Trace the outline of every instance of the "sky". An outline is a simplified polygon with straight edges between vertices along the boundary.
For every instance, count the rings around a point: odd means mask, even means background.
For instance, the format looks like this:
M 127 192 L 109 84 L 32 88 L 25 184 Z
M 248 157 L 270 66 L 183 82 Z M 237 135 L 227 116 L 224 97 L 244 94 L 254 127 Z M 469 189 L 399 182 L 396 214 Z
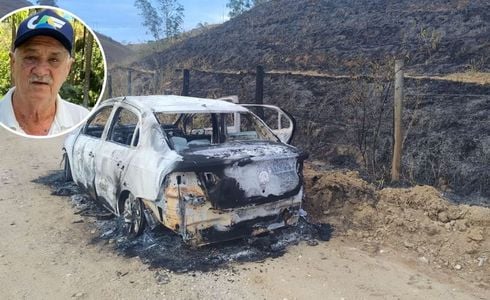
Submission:
M 143 19 L 139 14 L 139 10 L 134 5 L 134 0 L 57 0 L 58 6 L 76 15 L 94 30 L 108 36 L 117 41 L 125 44 L 132 43 L 142 43 L 153 39 L 151 35 L 147 33 L 147 29 L 142 25 Z M 213 24 L 222 23 L 228 19 L 228 10 L 226 7 L 227 0 L 178 0 L 184 7 L 184 22 L 183 27 L 185 31 L 195 28 L 199 23 L 205 23 Z

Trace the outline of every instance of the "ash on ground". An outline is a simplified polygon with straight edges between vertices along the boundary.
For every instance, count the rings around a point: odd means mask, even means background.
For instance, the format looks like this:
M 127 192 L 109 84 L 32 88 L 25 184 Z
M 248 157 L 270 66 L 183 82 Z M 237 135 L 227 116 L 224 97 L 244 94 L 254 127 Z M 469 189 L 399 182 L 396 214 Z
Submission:
M 94 217 L 100 235 L 90 242 L 97 244 L 109 245 L 124 256 L 131 257 L 139 256 L 143 262 L 147 263 L 152 267 L 158 268 L 162 267 L 174 272 L 210 271 L 225 267 L 234 262 L 245 262 L 262 261 L 269 258 L 273 258 L 283 255 L 286 251 L 288 246 L 304 242 L 311 246 L 315 246 L 319 243 L 330 239 L 333 229 L 329 224 L 311 224 L 301 217 L 297 226 L 284 228 L 268 234 L 194 248 L 184 243 L 180 236 L 161 225 L 152 230 L 147 227 L 143 233 L 135 239 L 129 239 L 123 233 L 123 218 L 115 217 L 98 203 L 80 190 L 77 185 L 72 182 L 65 182 L 62 171 L 54 171 L 46 176 L 38 178 L 34 182 L 51 187 L 53 195 L 70 197 L 76 214 L 86 217 Z

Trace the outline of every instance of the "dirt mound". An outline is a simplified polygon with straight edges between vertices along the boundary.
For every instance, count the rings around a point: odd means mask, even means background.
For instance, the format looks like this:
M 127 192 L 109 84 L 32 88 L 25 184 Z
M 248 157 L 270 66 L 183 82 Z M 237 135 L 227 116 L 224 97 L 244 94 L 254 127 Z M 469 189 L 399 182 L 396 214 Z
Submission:
M 374 210 L 376 199 L 376 192 L 373 186 L 359 178 L 359 174 L 355 171 L 335 172 L 319 172 L 314 170 L 310 167 L 306 166 L 304 172 L 307 194 L 307 198 L 304 203 L 304 208 L 315 220 L 330 219 L 332 223 L 338 230 L 345 231 L 350 228 L 364 228 L 366 220 L 360 220 L 363 218 L 354 218 L 355 215 L 364 210 Z
M 335 225 L 337 233 L 368 244 L 377 250 L 381 246 L 393 248 L 401 253 L 407 252 L 416 256 L 419 262 L 430 265 L 437 269 L 455 272 L 459 276 L 484 288 L 490 288 L 490 226 L 490 208 L 451 203 L 435 188 L 427 186 L 417 186 L 410 188 L 387 188 L 377 191 L 374 186 L 362 180 L 356 172 L 344 171 L 321 171 L 307 165 L 305 169 L 305 179 L 307 187 L 307 197 L 304 208 L 316 222 L 328 222 Z

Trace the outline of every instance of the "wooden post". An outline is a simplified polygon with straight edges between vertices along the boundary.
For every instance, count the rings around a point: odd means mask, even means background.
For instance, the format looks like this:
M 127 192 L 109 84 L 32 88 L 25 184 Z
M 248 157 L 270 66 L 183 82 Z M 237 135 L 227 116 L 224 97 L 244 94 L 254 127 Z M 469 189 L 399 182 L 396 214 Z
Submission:
M 184 69 L 183 72 L 183 83 L 182 96 L 189 96 L 190 82 L 190 73 L 188 69 Z
M 394 115 L 393 122 L 394 141 L 393 146 L 393 154 L 391 174 L 391 178 L 393 182 L 399 181 L 400 177 L 402 150 L 402 110 L 404 94 L 404 77 L 403 72 L 404 64 L 403 60 L 395 60 L 395 90 L 394 107 L 393 111 Z
M 127 78 L 127 95 L 131 95 L 132 92 L 131 87 L 131 76 L 132 74 L 131 69 L 128 69 Z
M 265 74 L 263 66 L 257 66 L 256 69 L 256 88 L 255 99 L 255 103 L 261 105 L 263 104 L 263 98 L 264 80 L 264 76 Z M 257 116 L 262 119 L 264 119 L 264 113 L 262 108 L 258 108 L 257 111 Z
M 107 77 L 107 84 L 106 82 L 108 93 L 108 97 L 111 98 L 112 98 L 112 78 L 111 74 L 108 74 Z
M 152 94 L 155 95 L 157 94 L 158 84 L 158 82 L 159 74 L 157 70 L 154 74 L 153 72 L 153 85 Z

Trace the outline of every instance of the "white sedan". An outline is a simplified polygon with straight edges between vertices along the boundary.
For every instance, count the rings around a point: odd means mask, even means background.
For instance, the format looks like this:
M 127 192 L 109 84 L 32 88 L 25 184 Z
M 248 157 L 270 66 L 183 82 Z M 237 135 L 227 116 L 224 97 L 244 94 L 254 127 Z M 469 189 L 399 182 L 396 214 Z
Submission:
M 124 217 L 126 233 L 130 236 L 137 236 L 147 224 L 153 227 L 160 223 L 181 235 L 184 240 L 195 246 L 257 234 L 296 223 L 303 196 L 302 165 L 307 155 L 287 143 L 292 137 L 294 130 L 294 120 L 285 112 L 274 106 L 239 105 L 227 101 L 177 96 L 129 96 L 104 101 L 84 125 L 67 137 L 64 144 L 65 158 L 65 176 L 102 203 L 116 215 Z M 250 110 L 257 109 L 256 115 Z

